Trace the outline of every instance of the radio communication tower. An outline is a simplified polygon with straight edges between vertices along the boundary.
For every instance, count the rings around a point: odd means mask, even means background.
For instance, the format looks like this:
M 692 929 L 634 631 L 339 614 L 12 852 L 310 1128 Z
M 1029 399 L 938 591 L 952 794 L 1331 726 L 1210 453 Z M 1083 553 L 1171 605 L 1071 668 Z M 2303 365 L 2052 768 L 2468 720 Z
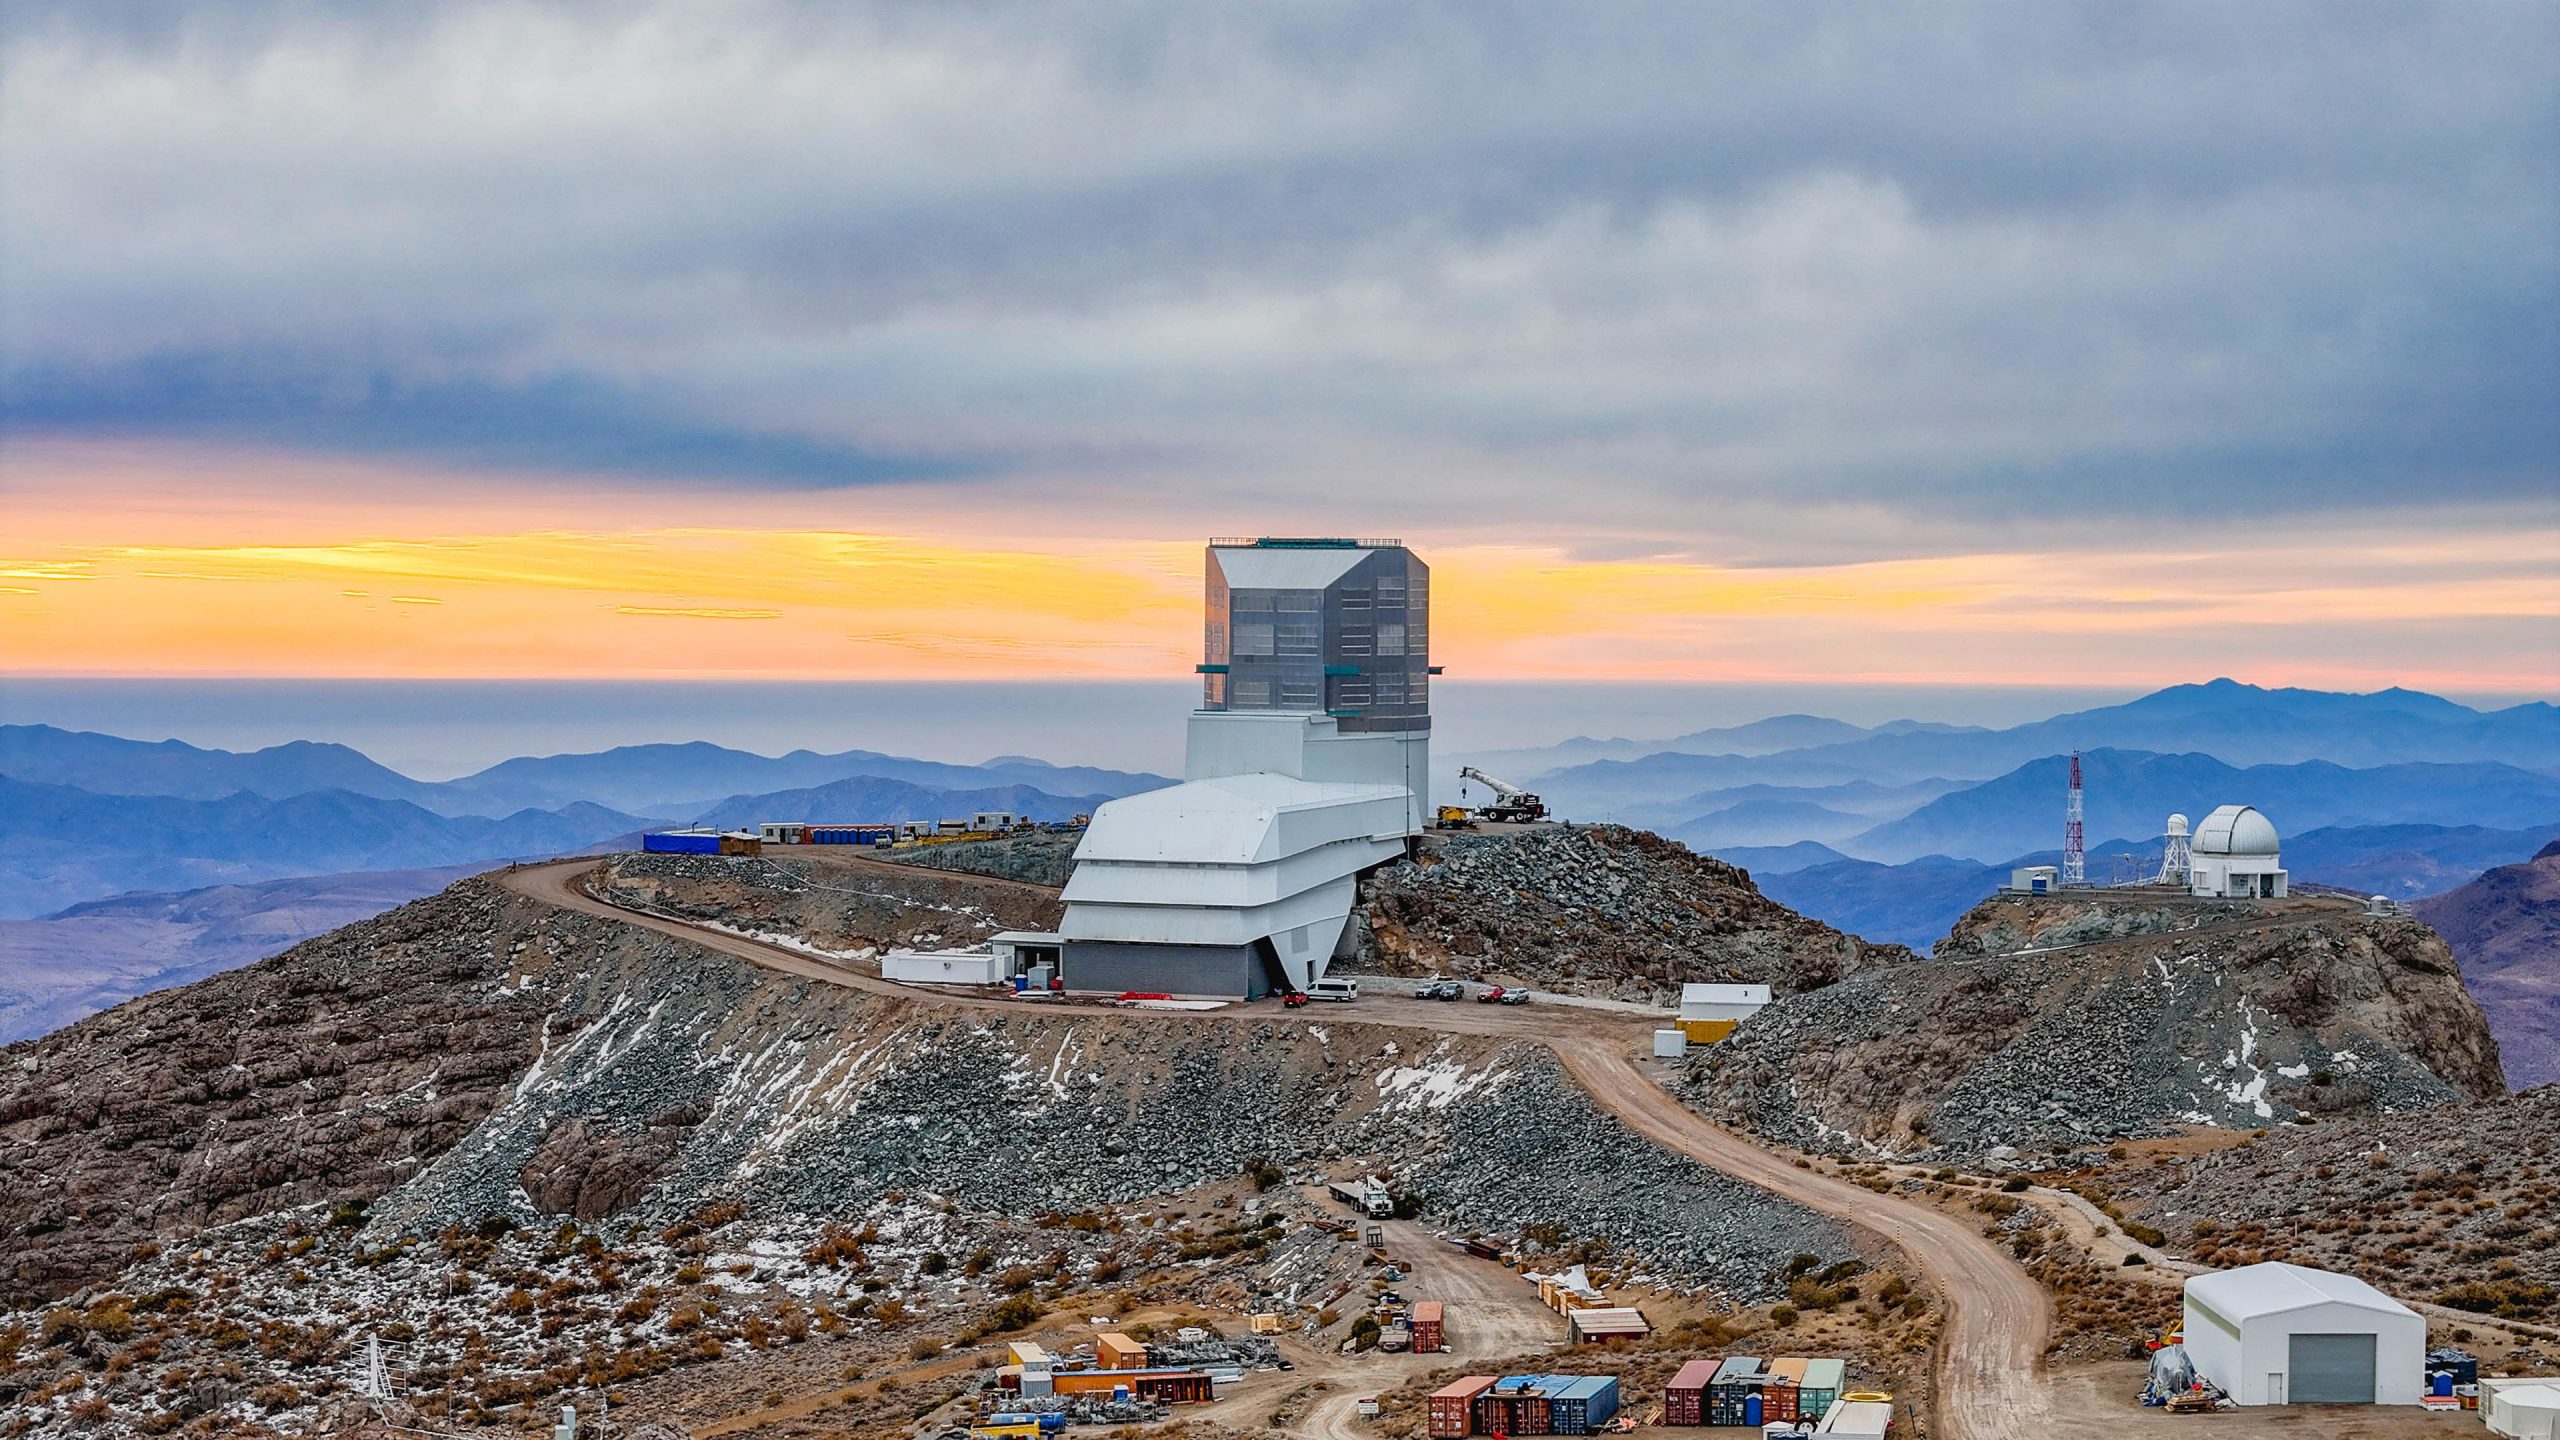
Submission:
M 2060 883 L 2065 888 L 2086 888 L 2083 822 L 2083 787 L 2080 755 L 2074 751 L 2070 766 L 2064 843 L 2062 853 Z

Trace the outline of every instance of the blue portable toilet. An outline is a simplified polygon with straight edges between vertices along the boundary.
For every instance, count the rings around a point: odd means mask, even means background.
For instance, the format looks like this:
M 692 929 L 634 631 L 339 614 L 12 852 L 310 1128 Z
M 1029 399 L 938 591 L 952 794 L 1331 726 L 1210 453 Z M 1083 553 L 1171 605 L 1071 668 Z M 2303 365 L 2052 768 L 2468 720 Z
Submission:
M 1744 1402 L 1744 1423 L 1747 1427 L 1756 1428 L 1763 1426 L 1765 1400 L 1763 1394 L 1754 1391 L 1746 1396 Z

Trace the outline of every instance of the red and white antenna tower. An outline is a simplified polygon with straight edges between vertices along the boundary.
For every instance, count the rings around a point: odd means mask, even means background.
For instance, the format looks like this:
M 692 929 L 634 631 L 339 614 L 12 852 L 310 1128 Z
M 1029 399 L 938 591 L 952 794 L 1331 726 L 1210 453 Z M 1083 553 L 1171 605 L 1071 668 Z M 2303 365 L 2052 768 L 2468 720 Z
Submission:
M 2080 755 L 2074 751 L 2070 768 L 2064 843 L 2062 853 L 2060 882 L 2064 888 L 2077 888 L 2086 886 L 2083 822 L 2083 785 Z

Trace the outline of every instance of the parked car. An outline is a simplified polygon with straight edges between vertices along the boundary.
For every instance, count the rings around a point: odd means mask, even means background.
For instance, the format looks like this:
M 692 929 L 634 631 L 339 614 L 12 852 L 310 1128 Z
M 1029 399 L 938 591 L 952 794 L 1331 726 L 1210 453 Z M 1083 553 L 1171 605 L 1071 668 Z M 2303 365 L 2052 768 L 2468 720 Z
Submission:
M 1524 987 L 1505 990 L 1499 1003 L 1516 1006 L 1529 1004 L 1533 993 Z
M 1309 998 L 1304 992 L 1296 991 L 1290 991 L 1285 994 L 1283 1001 L 1284 1008 L 1299 1008 L 1309 1003 Z
M 1502 985 L 1489 985 L 1475 997 L 1479 1003 L 1487 1003 L 1496 1004 L 1507 1003 L 1505 998 L 1508 993 Z
M 1415 998 L 1444 1001 L 1460 999 L 1464 993 L 1464 987 L 1454 980 L 1431 980 L 1418 985 L 1415 990 Z

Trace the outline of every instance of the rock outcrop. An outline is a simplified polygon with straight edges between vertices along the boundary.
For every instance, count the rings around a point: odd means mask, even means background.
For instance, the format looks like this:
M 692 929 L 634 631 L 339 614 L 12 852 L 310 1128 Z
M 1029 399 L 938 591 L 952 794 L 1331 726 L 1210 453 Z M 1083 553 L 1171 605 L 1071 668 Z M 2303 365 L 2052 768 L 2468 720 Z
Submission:
M 2414 920 L 2367 917 L 2347 901 L 2268 901 L 2232 914 L 2228 902 L 2207 902 L 2188 915 L 2174 898 L 2138 894 L 1994 899 L 1973 911 L 1927 963 L 1869 969 L 1769 1008 L 1722 1044 L 1694 1053 L 1683 1085 L 1695 1107 L 1803 1145 L 1879 1153 L 1981 1156 L 2004 1150 L 2039 1157 L 2186 1124 L 2258 1128 L 2299 1118 L 2405 1110 L 2504 1093 L 2496 1045 L 2441 940 Z
M 1363 960 L 1390 974 L 1490 978 L 1602 997 L 1668 1004 L 1685 981 L 1769 982 L 1782 995 L 1817 989 L 1853 972 L 1912 959 L 1903 947 L 1872 945 L 1791 911 L 1757 892 L 1747 872 L 1646 832 L 1615 826 L 1551 826 L 1438 840 L 1417 861 L 1385 866 L 1362 884 Z

